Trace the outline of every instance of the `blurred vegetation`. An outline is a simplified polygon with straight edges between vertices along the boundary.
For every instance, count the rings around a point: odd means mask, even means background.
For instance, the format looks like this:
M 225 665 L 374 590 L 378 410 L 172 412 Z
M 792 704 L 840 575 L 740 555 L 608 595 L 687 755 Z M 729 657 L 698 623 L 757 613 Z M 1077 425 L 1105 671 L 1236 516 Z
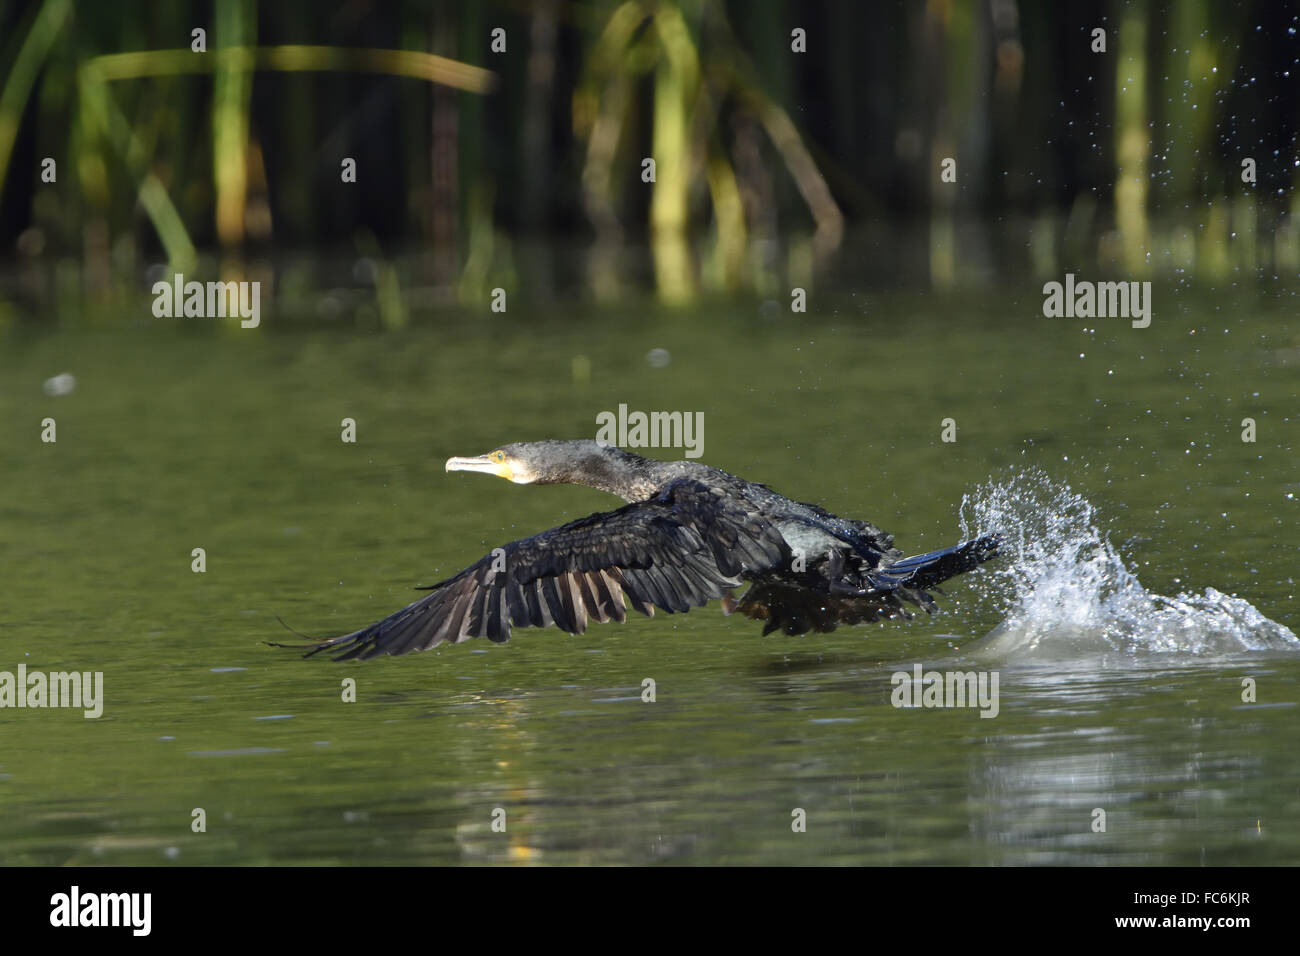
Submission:
M 945 288 L 1076 271 L 1123 275 L 1268 278 L 1300 272 L 1300 37 L 1300 0 L 1099 0 L 1061 5 L 1009 0 L 854 2 L 615 0 L 508 2 L 338 2 L 0 1 L 0 288 L 0 319 L 17 314 L 60 320 L 136 300 L 162 274 L 267 280 L 286 315 L 321 287 L 354 286 L 331 307 L 345 315 L 353 304 L 384 327 L 404 325 L 412 303 L 485 307 L 494 286 L 531 300 L 573 295 L 606 302 L 650 289 L 670 305 L 722 294 L 777 296 L 849 275 L 858 283 L 920 282 Z M 356 160 L 356 182 L 343 181 L 346 159 Z M 945 160 L 955 161 L 955 183 L 941 176 Z M 1245 161 L 1254 161 L 1255 182 L 1242 181 Z

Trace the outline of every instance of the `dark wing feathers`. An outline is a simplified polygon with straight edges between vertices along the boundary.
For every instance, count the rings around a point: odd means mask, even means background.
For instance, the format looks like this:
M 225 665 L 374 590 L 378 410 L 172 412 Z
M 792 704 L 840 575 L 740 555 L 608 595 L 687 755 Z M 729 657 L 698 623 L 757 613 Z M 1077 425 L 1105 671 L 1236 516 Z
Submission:
M 825 594 L 781 580 L 770 578 L 754 583 L 739 601 L 729 601 L 725 607 L 728 613 L 737 612 L 764 622 L 763 635 L 779 630 L 791 636 L 812 631 L 826 633 L 835 630 L 839 625 L 864 623 L 886 618 L 912 616 L 903 606 L 901 598 L 926 606 L 929 596 L 923 592 L 899 589 L 851 596 Z
M 700 482 L 684 479 L 672 483 L 653 499 L 583 518 L 499 549 L 453 577 L 432 587 L 427 595 L 385 619 L 353 633 L 316 644 L 308 654 L 335 650 L 337 660 L 402 654 L 484 635 L 495 642 L 508 641 L 512 626 L 556 626 L 571 633 L 582 633 L 589 621 L 626 620 L 625 602 L 647 617 L 656 608 L 679 613 L 722 596 L 745 573 L 760 572 L 784 564 L 790 555 L 783 538 L 769 522 L 743 504 Z

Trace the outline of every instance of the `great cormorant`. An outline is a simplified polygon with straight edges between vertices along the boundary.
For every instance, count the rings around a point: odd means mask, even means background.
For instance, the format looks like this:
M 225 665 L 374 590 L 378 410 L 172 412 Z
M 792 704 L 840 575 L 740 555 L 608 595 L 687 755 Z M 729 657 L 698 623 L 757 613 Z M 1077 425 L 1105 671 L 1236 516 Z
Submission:
M 554 440 L 508 444 L 483 456 L 448 459 L 445 470 L 483 472 L 523 484 L 578 483 L 623 497 L 627 506 L 595 514 L 501 547 L 450 579 L 429 587 L 430 593 L 389 617 L 355 632 L 311 645 L 307 656 L 329 649 L 341 660 L 403 654 L 479 636 L 505 643 L 513 626 L 556 626 L 570 633 L 583 633 L 589 619 L 625 621 L 627 604 L 642 614 L 683 612 L 721 597 L 726 613 L 739 612 L 764 622 L 763 635 L 779 629 L 791 635 L 896 616 L 910 617 L 905 601 L 931 611 L 935 602 L 925 590 L 994 556 L 1003 538 L 993 533 L 945 549 L 907 558 L 893 546 L 893 537 L 866 521 L 841 518 L 817 506 L 792 501 L 761 485 L 694 461 L 656 461 L 591 440 Z M 738 601 L 730 591 L 748 580 L 750 587 Z

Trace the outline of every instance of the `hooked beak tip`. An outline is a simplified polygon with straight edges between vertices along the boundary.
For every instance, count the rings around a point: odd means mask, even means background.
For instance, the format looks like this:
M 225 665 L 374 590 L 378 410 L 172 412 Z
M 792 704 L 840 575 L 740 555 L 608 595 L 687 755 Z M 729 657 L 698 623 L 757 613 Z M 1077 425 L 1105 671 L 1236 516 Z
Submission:
M 448 459 L 445 465 L 445 471 L 450 472 L 454 471 L 483 473 L 507 478 L 511 476 L 508 463 L 495 462 L 485 455 L 476 457 L 455 457 Z

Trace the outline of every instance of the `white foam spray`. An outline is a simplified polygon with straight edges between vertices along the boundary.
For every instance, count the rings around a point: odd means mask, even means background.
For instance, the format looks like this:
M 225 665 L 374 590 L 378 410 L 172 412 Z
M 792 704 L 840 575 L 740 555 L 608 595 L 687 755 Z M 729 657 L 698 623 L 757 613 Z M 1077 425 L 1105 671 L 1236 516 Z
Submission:
M 1300 641 L 1288 627 L 1269 619 L 1246 600 L 1208 587 L 1201 593 L 1182 592 L 1172 597 L 1153 593 L 1145 588 L 1101 530 L 1094 507 L 1082 496 L 1036 469 L 1017 472 L 1008 480 L 986 484 L 964 498 L 961 513 L 964 537 L 999 529 L 1007 536 L 1005 556 L 984 567 L 989 577 L 981 591 L 1005 617 L 983 640 L 962 650 L 1013 659 L 1172 652 L 1188 655 L 1216 655 L 1265 650 L 1300 650 Z

